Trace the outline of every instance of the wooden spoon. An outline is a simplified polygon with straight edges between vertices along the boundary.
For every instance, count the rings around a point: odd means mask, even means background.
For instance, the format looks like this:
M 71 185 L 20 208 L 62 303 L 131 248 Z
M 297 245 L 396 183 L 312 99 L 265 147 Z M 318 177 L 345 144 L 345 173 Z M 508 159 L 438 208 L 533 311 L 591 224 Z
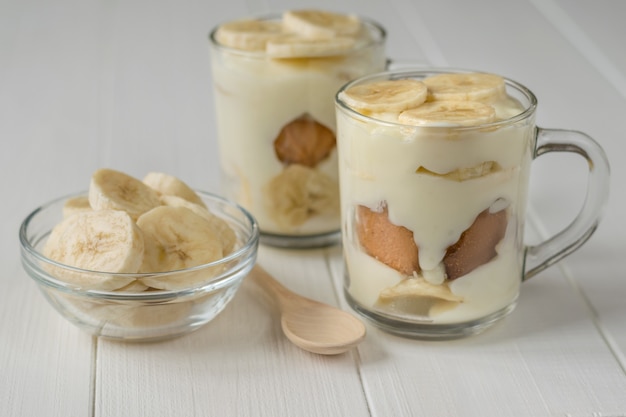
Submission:
M 297 346 L 307 351 L 319 354 L 330 355 L 342 353 L 352 348 L 364 339 L 366 330 L 363 322 L 347 312 L 323 303 L 315 301 L 292 292 L 282 285 L 261 267 L 257 263 L 252 270 L 249 276 L 275 300 L 281 312 L 281 323 L 283 331 L 287 338 Z

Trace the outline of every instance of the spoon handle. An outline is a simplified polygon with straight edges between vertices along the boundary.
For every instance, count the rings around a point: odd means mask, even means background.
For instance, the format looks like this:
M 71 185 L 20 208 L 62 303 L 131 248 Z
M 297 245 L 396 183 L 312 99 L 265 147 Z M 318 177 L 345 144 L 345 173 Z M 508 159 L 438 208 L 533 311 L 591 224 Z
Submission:
M 249 275 L 260 287 L 278 303 L 281 309 L 286 306 L 296 298 L 300 297 L 289 290 L 274 278 L 257 263 L 253 268 Z

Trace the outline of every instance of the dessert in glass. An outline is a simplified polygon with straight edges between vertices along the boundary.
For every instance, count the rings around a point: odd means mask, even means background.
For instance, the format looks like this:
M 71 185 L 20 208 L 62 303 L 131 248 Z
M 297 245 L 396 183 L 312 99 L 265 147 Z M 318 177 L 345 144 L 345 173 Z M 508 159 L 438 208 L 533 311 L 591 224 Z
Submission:
M 480 332 L 513 310 L 523 280 L 568 254 L 587 239 L 594 228 L 605 196 L 604 153 L 590 138 L 573 131 L 567 140 L 552 138 L 553 132 L 535 126 L 536 100 L 532 92 L 519 84 L 495 74 L 446 70 L 390 72 L 367 76 L 347 84 L 336 95 L 343 243 L 346 268 L 345 290 L 348 301 L 357 310 L 387 330 L 414 337 L 440 339 L 459 337 Z M 535 247 L 524 246 L 523 236 L 531 161 L 535 156 L 552 151 L 580 151 L 582 146 L 591 150 L 578 153 L 597 159 L 600 172 L 589 189 L 600 197 L 599 203 L 584 207 L 579 217 L 564 233 Z
M 355 16 L 315 10 L 289 10 L 277 16 L 255 17 L 227 22 L 216 27 L 210 34 L 212 66 L 223 193 L 250 211 L 259 223 L 262 243 L 284 247 L 310 247 L 330 245 L 340 241 L 340 224 L 334 96 L 339 87 L 352 79 L 384 69 L 386 62 L 384 53 L 385 31 L 379 24 Z

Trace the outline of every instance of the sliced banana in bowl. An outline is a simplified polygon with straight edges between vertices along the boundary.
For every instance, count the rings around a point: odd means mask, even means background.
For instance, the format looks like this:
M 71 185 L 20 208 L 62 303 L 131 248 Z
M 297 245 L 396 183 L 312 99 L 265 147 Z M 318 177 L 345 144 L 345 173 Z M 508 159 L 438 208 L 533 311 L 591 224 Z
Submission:
M 66 318 L 91 334 L 114 339 L 133 340 L 158 340 L 185 334 L 212 320 L 233 297 L 239 285 L 255 263 L 259 232 L 255 219 L 243 208 L 214 194 L 193 191 L 200 203 L 193 202 L 177 195 L 188 186 L 176 178 L 159 174 L 157 184 L 175 184 L 174 191 L 162 186 L 158 191 L 134 178 L 157 195 L 156 205 L 135 218 L 123 209 L 85 207 L 84 202 L 90 193 L 84 192 L 54 200 L 33 211 L 22 223 L 19 233 L 23 268 L 39 287 L 49 302 Z M 143 196 L 146 189 L 130 187 L 124 195 L 118 185 L 97 182 L 100 201 L 115 201 L 120 206 L 136 207 L 128 201 L 136 190 Z M 128 179 L 116 173 L 106 176 L 126 183 Z
M 158 192 L 139 180 L 125 173 L 111 169 L 100 169 L 92 174 L 89 190 L 89 203 L 92 209 L 97 210 L 104 210 L 108 209 L 113 210 L 123 211 L 127 213 L 135 220 L 142 214 L 151 209 L 160 205 L 159 196 Z
M 203 217 L 184 207 L 160 206 L 142 215 L 137 221 L 137 225 L 143 233 L 144 238 L 147 243 L 143 256 L 143 261 L 140 267 L 140 272 L 180 271 L 214 262 L 224 257 L 223 245 L 213 226 Z M 220 270 L 202 268 L 203 270 L 162 276 L 149 276 L 139 280 L 149 287 L 168 290 L 182 289 L 192 287 L 211 278 L 213 274 Z
M 142 181 L 151 188 L 157 191 L 160 196 L 175 196 L 196 204 L 206 208 L 206 206 L 199 195 L 188 185 L 177 177 L 161 172 L 150 172 L 144 177 Z
M 124 275 L 138 272 L 141 265 L 144 251 L 144 238 L 142 233 L 129 215 L 125 211 L 111 210 L 92 210 L 77 213 L 66 218 L 53 228 L 43 250 L 43 255 L 61 264 L 75 267 L 70 269 L 52 264 L 45 264 L 48 271 L 59 279 L 82 287 L 106 290 L 114 290 L 127 286 L 135 279 Z

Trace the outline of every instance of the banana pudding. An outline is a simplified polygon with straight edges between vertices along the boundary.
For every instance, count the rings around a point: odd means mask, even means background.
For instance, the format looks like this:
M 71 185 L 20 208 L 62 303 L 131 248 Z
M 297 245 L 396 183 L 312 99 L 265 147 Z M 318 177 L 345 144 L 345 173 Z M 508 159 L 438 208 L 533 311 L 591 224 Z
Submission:
M 224 23 L 211 32 L 211 51 L 221 169 L 224 193 L 252 212 L 259 223 L 264 242 L 281 246 L 306 246 L 331 243 L 338 240 L 340 223 L 335 117 L 333 99 L 335 93 L 345 83 L 362 75 L 382 70 L 385 65 L 384 47 L 385 31 L 377 25 L 354 16 L 314 10 L 290 10 L 277 17 L 244 19 Z
M 365 314 L 386 321 L 451 326 L 480 320 L 511 310 L 516 300 L 523 270 L 522 239 L 528 176 L 534 142 L 534 125 L 531 118 L 521 116 L 527 107 L 501 76 L 481 73 L 416 72 L 401 74 L 384 73 L 348 83 L 337 95 L 337 120 L 344 256 L 346 263 L 346 292 L 351 304 Z

